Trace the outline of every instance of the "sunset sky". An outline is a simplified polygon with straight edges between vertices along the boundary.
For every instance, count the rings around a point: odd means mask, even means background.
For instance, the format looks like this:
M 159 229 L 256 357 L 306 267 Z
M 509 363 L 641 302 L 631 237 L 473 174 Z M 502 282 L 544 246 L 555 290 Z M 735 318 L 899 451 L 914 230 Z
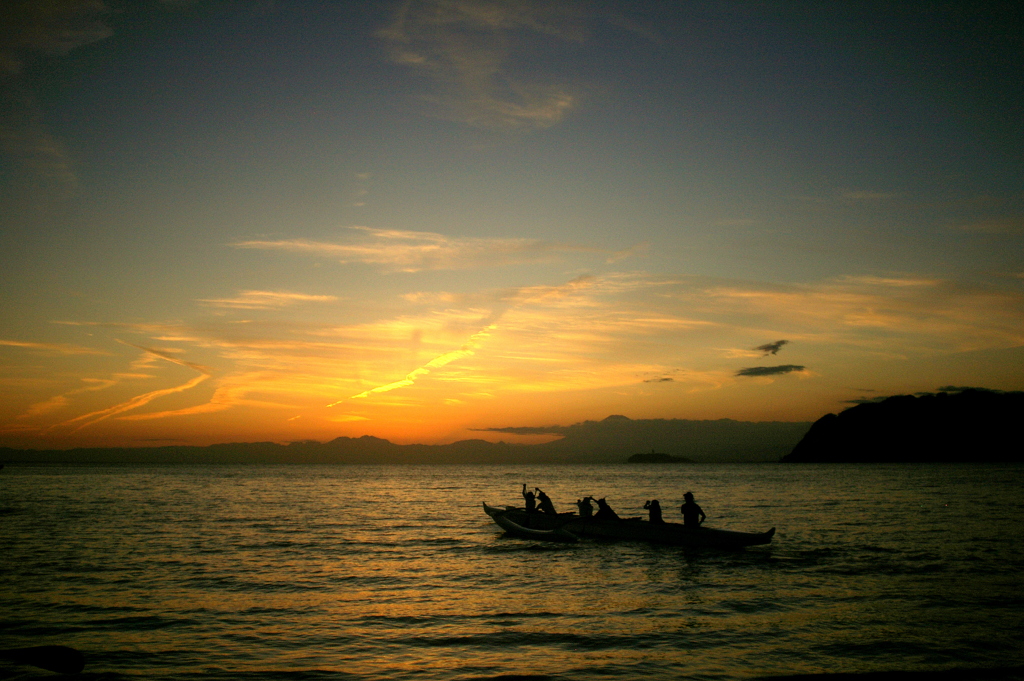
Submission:
M 427 0 L 407 2 L 31 0 L 0 9 L 0 433 L 1 446 L 59 448 L 375 436 L 398 442 L 438 443 L 470 438 L 537 441 L 478 429 L 563 424 L 620 414 L 633 418 L 812 420 L 862 399 L 954 385 L 1024 390 L 1024 65 L 1019 11 L 1001 3 L 905 2 L 552 2 L 525 0 Z

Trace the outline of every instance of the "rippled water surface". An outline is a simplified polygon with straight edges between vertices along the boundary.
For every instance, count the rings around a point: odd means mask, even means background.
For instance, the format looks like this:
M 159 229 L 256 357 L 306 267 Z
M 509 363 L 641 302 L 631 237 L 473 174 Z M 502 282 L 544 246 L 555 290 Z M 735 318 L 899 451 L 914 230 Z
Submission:
M 680 466 L 186 467 L 37 468 L 9 466 L 0 473 L 0 648 L 58 643 L 77 647 L 87 654 L 87 672 L 114 678 L 451 679 L 541 673 L 564 679 L 740 679 L 769 674 L 1020 665 L 1024 623 L 1024 466 L 765 465 Z M 691 488 L 715 527 L 752 531 L 778 527 L 773 545 L 728 553 L 626 543 L 548 545 L 505 537 L 481 510 L 481 503 L 517 503 L 521 482 L 543 487 L 562 510 L 584 493 L 606 497 L 621 516 L 642 515 L 644 500 L 659 497 L 668 520 Z

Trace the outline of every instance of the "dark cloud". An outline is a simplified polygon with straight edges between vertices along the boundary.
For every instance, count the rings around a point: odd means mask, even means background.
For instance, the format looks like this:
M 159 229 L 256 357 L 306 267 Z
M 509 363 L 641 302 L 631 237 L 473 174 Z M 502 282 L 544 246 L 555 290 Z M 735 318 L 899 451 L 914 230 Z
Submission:
M 750 376 L 754 377 L 780 375 L 794 372 L 803 371 L 806 367 L 799 365 L 777 365 L 779 366 L 759 367 L 751 367 L 743 368 L 736 372 L 735 376 Z
M 670 377 L 658 377 L 660 378 L 645 379 L 644 382 L 648 383 L 663 382 L 671 382 L 675 380 Z
M 993 392 L 1002 392 L 1004 391 L 985 388 L 981 387 L 959 386 L 948 385 L 937 388 L 937 391 L 942 392 L 959 392 L 970 391 Z
M 859 405 L 860 404 L 867 404 L 878 403 L 888 399 L 889 396 L 877 396 L 872 398 L 859 398 L 855 399 L 845 400 L 844 403 Z
M 787 340 L 779 340 L 774 342 L 755 347 L 754 349 L 763 352 L 765 356 L 777 354 L 783 345 L 791 343 Z
M 611 415 L 599 421 L 587 421 L 566 425 L 485 428 L 486 431 L 519 435 L 548 436 L 552 441 L 517 450 L 517 460 L 530 461 L 530 451 L 536 462 L 567 460 L 555 458 L 562 455 L 574 461 L 595 461 L 622 462 L 629 453 L 654 450 L 704 461 L 774 461 L 792 450 L 812 425 L 807 422 L 746 422 L 729 419 L 701 420 L 671 419 L 631 419 L 622 415 Z
M 77 181 L 70 161 L 61 141 L 49 132 L 33 89 L 22 79 L 26 62 L 39 56 L 55 57 L 64 55 L 77 48 L 109 37 L 114 31 L 104 22 L 110 10 L 99 0 L 16 0 L 0 4 L 0 113 L 0 154 L 12 159 L 29 173 L 41 186 L 62 196 L 73 192 Z
M 482 432 L 495 432 L 522 435 L 564 434 L 568 428 L 564 426 L 551 426 L 547 427 L 509 427 L 473 428 L 468 430 Z
M 6 75 L 15 75 L 21 72 L 25 60 L 33 54 L 62 55 L 76 48 L 110 36 L 112 31 L 103 20 L 110 11 L 101 0 L 15 0 L 4 3 L 0 14 L 4 27 L 0 35 L 0 71 Z
M 1003 393 L 1006 391 L 981 387 L 961 386 L 946 385 L 937 388 L 936 392 L 926 391 L 918 391 L 911 394 L 916 397 L 932 397 L 940 393 L 958 393 L 969 391 L 988 393 Z M 855 399 L 845 400 L 846 403 L 853 404 L 867 404 L 878 403 L 887 400 L 894 395 L 881 395 L 871 398 L 863 397 Z M 869 392 L 865 389 L 861 389 L 862 392 Z

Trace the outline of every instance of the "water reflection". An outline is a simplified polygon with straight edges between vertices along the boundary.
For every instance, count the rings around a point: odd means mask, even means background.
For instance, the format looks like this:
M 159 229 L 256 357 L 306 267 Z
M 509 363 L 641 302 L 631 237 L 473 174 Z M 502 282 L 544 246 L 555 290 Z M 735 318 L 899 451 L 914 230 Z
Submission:
M 11 589 L 0 596 L 11 646 L 49 635 L 97 652 L 108 670 L 175 679 L 187 673 L 262 671 L 314 673 L 331 669 L 369 678 L 440 678 L 522 672 L 586 676 L 747 677 L 765 673 L 885 669 L 897 664 L 1013 663 L 1024 610 L 1019 581 L 1024 560 L 1011 541 L 1023 517 L 1020 468 L 797 467 L 791 466 L 675 466 L 655 472 L 624 466 L 548 467 L 426 467 L 75 469 L 5 471 L 6 502 L 20 511 L 4 516 L 4 571 Z M 605 496 L 622 516 L 643 515 L 644 500 L 659 498 L 667 520 L 677 520 L 682 491 L 695 489 L 711 525 L 753 530 L 779 526 L 775 544 L 730 554 L 629 543 L 540 544 L 505 538 L 480 509 L 480 502 L 517 503 L 522 482 L 542 487 L 560 509 L 586 494 Z

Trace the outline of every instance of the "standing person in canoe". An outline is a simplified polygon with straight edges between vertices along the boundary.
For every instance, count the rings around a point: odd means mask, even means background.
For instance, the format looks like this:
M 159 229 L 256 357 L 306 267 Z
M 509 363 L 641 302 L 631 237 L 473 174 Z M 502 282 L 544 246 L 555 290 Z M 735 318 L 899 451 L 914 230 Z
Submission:
M 681 507 L 681 511 L 684 521 L 684 527 L 690 529 L 697 529 L 707 517 L 699 505 L 695 503 L 693 493 L 688 491 L 684 495 L 684 502 Z
M 535 512 L 536 508 L 535 496 L 533 492 L 528 490 L 525 483 L 523 483 L 522 494 L 525 501 L 525 509 L 527 513 Z
M 539 510 L 545 514 L 558 515 L 549 497 L 539 488 L 535 488 L 537 495 Z

